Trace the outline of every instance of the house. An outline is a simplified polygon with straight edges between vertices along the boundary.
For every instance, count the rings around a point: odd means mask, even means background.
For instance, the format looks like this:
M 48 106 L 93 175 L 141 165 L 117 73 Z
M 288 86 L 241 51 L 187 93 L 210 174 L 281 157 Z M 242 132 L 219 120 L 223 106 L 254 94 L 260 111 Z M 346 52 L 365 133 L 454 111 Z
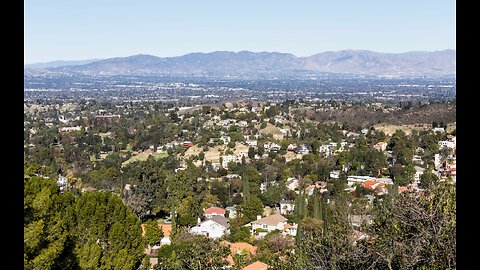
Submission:
M 319 149 L 319 153 L 325 154 L 327 157 L 334 154 L 335 152 L 335 148 L 337 147 L 337 143 L 333 142 L 332 143 L 324 145 L 321 145 Z
M 74 127 L 65 127 L 59 128 L 59 132 L 66 132 L 81 131 L 82 129 L 82 127 L 80 126 L 76 126 Z
M 250 222 L 249 224 L 252 228 L 251 230 L 252 234 L 256 232 L 256 230 L 260 229 L 258 235 L 260 236 L 264 236 L 269 232 L 276 230 L 284 231 L 284 227 L 287 223 L 287 218 L 279 214 L 274 214 L 261 219 L 261 216 L 257 216 L 257 220 Z
M 233 219 L 237 217 L 237 213 L 236 208 L 235 206 L 228 206 L 230 207 L 226 207 L 226 209 L 228 212 L 228 218 L 229 218 Z
M 226 169 L 228 169 L 228 163 L 232 162 L 239 163 L 241 162 L 241 157 L 234 155 L 223 155 L 222 158 L 222 167 Z
M 297 147 L 297 145 L 295 144 L 289 144 L 287 148 L 287 151 L 295 151 Z
M 435 133 L 438 133 L 436 132 L 440 133 L 444 133 L 445 131 L 443 127 L 438 127 L 434 128 L 431 130 Z
M 287 236 L 285 235 L 296 236 L 298 227 L 298 224 L 294 223 L 292 224 L 294 225 L 287 224 L 284 226 L 284 230 L 282 231 L 282 235 Z
M 205 235 L 204 236 L 214 239 L 217 239 L 221 237 L 226 234 L 229 234 L 229 224 L 228 219 L 222 216 L 214 216 L 192 227 L 189 231 L 193 234 Z
M 212 217 L 215 216 L 220 216 L 225 217 L 226 210 L 222 208 L 218 207 L 211 207 L 204 210 L 204 215 L 207 219 Z
M 281 148 L 281 146 L 275 143 L 269 142 L 268 142 L 264 144 L 264 148 L 265 150 L 274 151 L 279 151 Z
M 387 192 L 386 188 L 386 184 L 373 180 L 368 180 L 364 182 L 360 185 L 366 189 L 372 190 L 377 195 L 381 195 L 386 193 Z
M 299 184 L 299 180 L 296 178 L 288 178 L 286 184 L 286 186 L 288 189 L 293 191 L 298 188 Z
M 357 137 L 360 135 L 358 133 L 352 132 L 348 132 L 346 136 L 347 137 Z
M 171 236 L 172 225 L 170 224 L 158 224 L 158 226 L 162 229 L 163 233 L 163 236 L 160 242 L 160 246 L 165 245 L 170 245 L 171 243 L 170 234 Z
M 188 148 L 193 146 L 193 143 L 190 141 L 185 141 L 182 143 L 182 147 L 184 148 Z
M 270 267 L 269 265 L 259 261 L 257 261 L 241 269 L 244 270 L 266 270 Z
M 250 147 L 257 147 L 257 140 L 246 140 L 246 144 Z
M 347 181 L 349 186 L 351 186 L 355 183 L 362 183 L 368 180 L 371 180 L 386 184 L 393 184 L 393 182 L 391 178 L 378 178 L 367 176 L 355 176 L 351 175 L 353 176 L 348 176 Z
M 248 256 L 255 255 L 256 253 L 257 247 L 254 246 L 250 244 L 242 242 L 234 243 L 229 242 L 225 240 L 220 243 L 220 244 L 226 246 L 230 249 L 230 253 L 227 258 L 227 263 L 228 261 L 229 265 L 233 265 L 235 264 L 233 259 L 233 255 L 240 254 Z
M 423 173 L 424 173 L 425 169 L 421 167 L 417 166 L 414 166 L 415 170 L 415 175 L 414 180 L 416 181 L 420 181 L 420 178 Z
M 308 148 L 306 147 L 308 146 L 302 145 L 301 145 L 297 147 L 295 152 L 298 154 L 308 154 L 309 152 Z
M 423 165 L 424 163 L 420 156 L 416 155 L 415 154 L 412 158 L 412 161 L 413 163 Z
M 58 175 L 57 184 L 60 188 L 61 191 L 66 184 L 67 186 L 67 178 L 63 176 L 60 174 Z
M 317 188 L 316 185 L 310 185 L 306 187 L 305 190 L 305 191 L 308 196 L 312 196 L 316 188 Z
M 329 178 L 335 179 L 339 179 L 340 175 L 340 170 L 333 170 L 334 171 L 331 171 L 329 176 L 331 177 Z
M 248 122 L 246 121 L 239 121 L 237 124 L 237 126 L 244 128 L 248 126 Z
M 230 180 L 233 179 L 241 179 L 241 176 L 237 174 L 227 174 L 225 177 Z
M 382 152 L 386 150 L 387 144 L 386 142 L 379 142 L 375 144 L 374 147 L 376 150 L 381 151 L 382 151 Z
M 281 200 L 280 203 L 280 214 L 284 215 L 288 215 L 289 214 L 294 210 L 295 206 L 295 205 L 292 201 L 286 200 Z
M 455 142 L 451 141 L 440 141 L 438 142 L 440 149 L 445 148 L 449 148 L 454 149 L 455 147 Z
M 230 136 L 222 135 L 220 139 L 225 143 L 223 144 L 227 144 L 230 143 L 231 139 Z

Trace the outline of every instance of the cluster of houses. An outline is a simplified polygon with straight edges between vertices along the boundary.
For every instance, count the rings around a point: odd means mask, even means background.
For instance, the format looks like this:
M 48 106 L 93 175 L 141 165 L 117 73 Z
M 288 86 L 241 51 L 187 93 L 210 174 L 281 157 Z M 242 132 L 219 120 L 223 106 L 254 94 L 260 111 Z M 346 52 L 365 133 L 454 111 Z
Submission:
M 235 218 L 236 214 L 235 207 L 227 207 L 226 209 L 219 207 L 211 207 L 203 210 L 204 221 L 199 218 L 198 223 L 190 228 L 189 232 L 193 234 L 205 236 L 214 239 L 219 239 L 230 233 L 230 229 L 229 218 Z M 259 215 L 255 220 L 243 226 L 251 227 L 250 232 L 256 238 L 262 238 L 268 233 L 277 230 L 283 235 L 296 236 L 298 225 L 297 223 L 289 224 L 288 219 L 277 213 L 263 217 Z M 226 259 L 228 263 L 228 268 L 232 267 L 235 263 L 232 257 L 236 254 L 241 254 L 247 256 L 252 256 L 256 254 L 257 248 L 250 244 L 241 242 L 233 243 L 223 240 L 219 244 L 226 246 L 230 249 L 230 253 Z M 172 224 L 163 224 L 159 223 L 158 226 L 163 230 L 163 235 L 159 245 L 149 246 L 145 249 L 145 253 L 150 256 L 150 263 L 152 268 L 158 263 L 157 251 L 161 246 L 171 244 L 170 236 L 172 228 Z M 241 269 L 266 269 L 270 266 L 261 262 L 257 261 Z M 145 224 L 142 224 L 142 235 L 145 235 Z M 228 219 L 227 217 L 228 210 Z

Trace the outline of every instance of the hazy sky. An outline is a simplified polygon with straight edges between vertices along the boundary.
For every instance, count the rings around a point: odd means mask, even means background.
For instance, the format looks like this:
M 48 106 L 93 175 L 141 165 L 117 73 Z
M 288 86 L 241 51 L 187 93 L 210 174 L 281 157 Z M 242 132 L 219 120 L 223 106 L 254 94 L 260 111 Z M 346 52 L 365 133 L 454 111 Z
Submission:
M 325 51 L 334 51 L 346 49 L 361 49 L 385 52 L 428 51 L 455 49 L 455 1 L 437 0 L 407 0 L 395 1 L 377 0 L 292 1 L 272 0 L 243 0 L 239 1 L 213 0 L 77 0 L 25 0 L 24 63 L 33 63 L 57 60 L 76 60 L 96 58 L 106 58 L 139 54 L 150 54 L 162 57 L 177 56 L 192 52 L 233 51 L 275 51 L 292 53 L 297 56 L 306 56 Z

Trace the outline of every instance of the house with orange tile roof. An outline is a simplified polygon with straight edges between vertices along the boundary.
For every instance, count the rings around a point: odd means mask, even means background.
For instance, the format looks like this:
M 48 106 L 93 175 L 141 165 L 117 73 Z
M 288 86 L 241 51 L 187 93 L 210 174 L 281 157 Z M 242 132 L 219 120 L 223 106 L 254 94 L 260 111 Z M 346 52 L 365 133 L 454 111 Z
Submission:
M 257 261 L 241 269 L 244 270 L 265 270 L 269 268 L 270 267 L 269 265 L 259 261 Z
M 235 264 L 233 258 L 234 255 L 238 254 L 242 254 L 248 256 L 255 255 L 256 253 L 257 248 L 254 246 L 250 244 L 242 242 L 234 243 L 229 242 L 225 240 L 221 242 L 221 245 L 225 245 L 225 246 L 229 247 L 231 254 L 229 254 L 227 258 L 227 263 L 228 261 L 229 265 L 233 265 Z

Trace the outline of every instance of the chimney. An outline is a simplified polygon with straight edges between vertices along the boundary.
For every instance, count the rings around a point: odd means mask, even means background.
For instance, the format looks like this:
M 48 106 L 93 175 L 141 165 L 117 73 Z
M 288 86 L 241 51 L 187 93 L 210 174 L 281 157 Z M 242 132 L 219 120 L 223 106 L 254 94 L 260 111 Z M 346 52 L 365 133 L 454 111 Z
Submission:
M 257 220 L 261 219 L 262 218 L 261 215 L 257 215 Z

